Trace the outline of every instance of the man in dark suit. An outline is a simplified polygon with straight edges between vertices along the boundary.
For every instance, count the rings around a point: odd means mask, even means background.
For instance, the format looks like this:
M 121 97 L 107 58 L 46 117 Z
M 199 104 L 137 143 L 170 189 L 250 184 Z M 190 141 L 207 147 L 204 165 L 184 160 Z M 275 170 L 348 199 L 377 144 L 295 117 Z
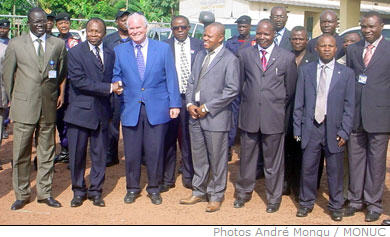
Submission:
M 291 51 L 292 47 L 290 41 L 291 32 L 285 27 L 286 24 L 288 19 L 287 12 L 286 8 L 282 6 L 276 6 L 271 9 L 270 19 L 274 24 L 276 33 L 274 39 L 274 43 L 280 47 L 285 49 L 289 51 Z
M 51 197 L 51 192 L 55 151 L 55 139 L 54 134 L 58 94 L 57 90 L 65 75 L 66 53 L 64 42 L 54 37 L 46 37 L 46 13 L 40 8 L 31 8 L 28 15 L 29 32 L 11 40 L 6 51 L 3 67 L 3 78 L 8 98 L 11 102 L 10 117 L 14 122 L 13 165 L 13 185 L 17 201 L 10 207 L 13 211 L 21 208 L 28 203 L 31 195 L 30 182 L 31 147 L 34 133 L 37 137 L 37 185 L 37 198 L 39 203 L 44 203 L 52 207 L 58 207 L 62 205 Z
M 296 215 L 298 217 L 305 217 L 312 211 L 316 197 L 317 191 L 317 179 L 319 163 L 321 159 L 321 152 L 324 151 L 327 163 L 326 167 L 328 180 L 329 192 L 329 201 L 328 208 L 331 213 L 332 220 L 337 221 L 341 221 L 343 216 L 342 208 L 344 203 L 343 192 L 343 161 L 345 145 L 352 129 L 354 109 L 354 99 L 355 94 L 354 75 L 353 71 L 345 66 L 335 62 L 336 46 L 336 39 L 331 35 L 324 34 L 318 39 L 316 48 L 320 58 L 318 62 L 312 62 L 299 68 L 299 77 L 296 89 L 294 112 L 294 136 L 297 141 L 302 141 L 301 146 L 303 150 L 302 163 L 301 184 L 299 198 L 299 208 Z
M 286 107 L 293 97 L 297 78 L 297 71 L 294 55 L 278 46 L 274 42 L 275 29 L 273 23 L 268 19 L 263 19 L 258 24 L 256 32 L 256 37 L 257 45 L 244 49 L 239 52 L 241 79 L 241 102 L 239 118 L 239 127 L 242 131 L 241 136 L 241 144 L 240 171 L 238 179 L 236 183 L 236 199 L 234 203 L 234 207 L 239 208 L 244 206 L 245 202 L 249 201 L 255 186 L 256 176 L 256 165 L 259 154 L 259 146 L 262 146 L 264 162 L 264 167 L 267 203 L 266 212 L 271 213 L 276 212 L 279 208 L 281 200 L 284 174 L 284 144 L 286 111 Z
M 337 49 L 336 56 L 335 55 L 336 60 L 344 56 L 345 52 L 343 47 L 344 39 L 336 33 L 336 29 L 338 25 L 338 17 L 336 13 L 334 11 L 330 10 L 324 10 L 320 15 L 320 26 L 322 34 L 330 34 L 334 36 L 336 40 Z M 315 51 L 317 41 L 320 36 L 317 37 L 312 39 L 308 42 L 307 48 L 308 52 L 312 53 L 318 56 L 318 54 L 316 50 Z
M 188 32 L 190 29 L 189 21 L 187 17 L 179 15 L 174 17 L 171 21 L 171 28 L 174 36 L 164 42 L 170 45 L 174 56 L 176 69 L 178 76 L 178 81 L 182 104 L 181 111 L 178 118 L 172 119 L 169 123 L 167 134 L 165 141 L 165 149 L 163 167 L 163 174 L 161 188 L 160 192 L 166 192 L 171 188 L 175 187 L 176 154 L 177 152 L 177 141 L 178 139 L 181 151 L 181 158 L 182 164 L 181 169 L 183 186 L 192 190 L 192 179 L 194 174 L 191 151 L 189 132 L 189 114 L 186 108 L 186 101 L 185 94 L 187 90 L 187 82 L 191 72 L 195 57 L 200 50 L 203 49 L 202 41 L 188 36 Z
M 68 131 L 67 133 L 69 144 L 70 165 L 72 184 L 72 189 L 74 193 L 74 197 L 71 202 L 71 207 L 77 207 L 82 205 L 83 201 L 87 198 L 93 201 L 93 205 L 102 207 L 105 206 L 102 196 L 102 191 L 105 175 L 105 158 L 108 136 L 107 132 L 108 128 L 108 122 L 111 117 L 109 98 L 110 92 L 118 92 L 118 83 L 111 83 L 114 59 L 114 52 L 107 48 L 101 43 L 106 31 L 105 23 L 99 18 L 93 18 L 88 21 L 86 29 L 87 41 L 81 43 L 68 51 L 68 76 L 70 89 L 69 100 L 69 105 L 65 113 L 64 121 L 68 123 Z M 84 178 L 86 163 L 86 156 L 88 144 L 88 139 L 90 139 L 90 156 L 92 163 L 90 178 L 90 187 L 87 189 Z
M 124 199 L 124 203 L 133 203 L 141 191 L 140 182 L 141 163 L 143 150 L 147 170 L 148 180 L 147 192 L 152 203 L 157 205 L 162 203 L 159 185 L 162 175 L 162 168 L 164 144 L 169 121 L 179 115 L 181 106 L 181 101 L 176 70 L 171 49 L 168 44 L 146 38 L 147 24 L 146 17 L 138 13 L 134 13 L 128 16 L 127 22 L 128 30 L 131 41 L 118 45 L 115 50 L 114 82 L 119 81 L 123 84 L 123 91 L 121 109 L 121 117 L 126 163 L 126 185 L 127 193 Z
M 118 152 L 119 131 L 120 121 L 120 97 L 117 93 L 112 93 L 110 97 L 110 101 L 112 113 L 112 118 L 109 122 L 108 133 L 108 144 L 106 159 L 106 166 L 109 167 L 115 165 L 119 163 Z M 104 45 L 109 48 L 113 51 L 114 47 L 122 43 L 128 42 L 130 39 L 128 35 L 127 26 L 126 27 L 127 18 L 130 13 L 127 11 L 123 11 L 119 10 L 117 13 L 115 23 L 116 21 L 118 31 L 112 33 L 104 37 L 103 42 Z
M 388 52 L 390 52 L 390 42 L 384 39 L 382 35 L 383 21 L 380 15 L 374 12 L 370 12 L 363 16 L 360 23 L 364 40 L 347 47 L 347 65 L 354 70 L 356 77 L 356 104 L 353 130 L 348 144 L 349 160 L 350 181 L 348 197 L 349 205 L 345 211 L 345 216 L 352 216 L 357 211 L 361 211 L 365 203 L 367 210 L 365 221 L 369 222 L 378 220 L 383 211 L 382 204 L 382 200 L 386 168 L 386 156 L 388 145 L 390 129 L 390 62 L 388 59 Z
M 206 208 L 206 212 L 214 212 L 219 210 L 224 197 L 227 182 L 228 138 L 228 133 L 231 127 L 231 103 L 239 92 L 239 64 L 238 60 L 232 52 L 223 46 L 225 27 L 220 23 L 212 23 L 206 27 L 203 38 L 205 50 L 199 52 L 196 58 L 188 86 L 186 97 L 188 110 L 191 116 L 190 121 L 190 133 L 192 153 L 195 173 L 192 183 L 193 187 L 192 195 L 188 198 L 180 200 L 181 204 L 189 205 L 208 200 L 208 204 Z

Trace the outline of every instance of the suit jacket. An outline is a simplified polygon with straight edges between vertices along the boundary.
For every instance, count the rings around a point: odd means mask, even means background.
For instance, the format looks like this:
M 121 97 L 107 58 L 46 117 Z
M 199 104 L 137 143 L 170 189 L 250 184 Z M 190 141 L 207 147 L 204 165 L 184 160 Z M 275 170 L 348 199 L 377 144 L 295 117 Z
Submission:
M 280 47 L 289 51 L 293 50 L 292 49 L 292 46 L 290 41 L 291 33 L 287 28 L 286 28 L 283 35 L 280 44 L 279 42 L 279 47 Z
M 200 119 L 201 126 L 204 130 L 211 131 L 225 132 L 230 131 L 232 114 L 230 104 L 239 93 L 239 62 L 235 55 L 229 50 L 224 47 L 221 50 L 210 63 L 204 75 L 199 79 L 203 62 L 207 54 L 207 50 L 203 50 L 197 54 L 192 72 L 188 82 L 188 86 L 186 94 L 186 101 L 189 103 L 195 104 L 195 90 L 197 87 L 200 80 L 202 80 L 200 86 L 200 104 L 205 104 L 208 110 L 208 114 L 204 118 Z M 194 120 L 191 117 L 190 122 Z
M 344 41 L 343 37 L 342 37 L 337 34 L 335 36 L 337 49 L 336 54 L 336 60 L 344 56 L 345 54 L 344 45 Z M 317 37 L 312 39 L 308 42 L 307 47 L 307 51 L 317 56 L 318 58 L 318 54 L 316 50 L 315 49 L 317 42 L 317 41 L 320 36 Z
M 170 117 L 169 112 L 170 108 L 181 108 L 181 99 L 178 87 L 178 80 L 174 62 L 172 52 L 168 44 L 156 40 L 148 39 L 148 46 L 146 67 L 144 76 L 144 80 L 141 80 L 138 70 L 132 41 L 115 46 L 115 61 L 113 82 L 122 81 L 124 90 L 121 96 L 123 101 L 121 105 L 121 121 L 124 126 L 137 126 L 139 115 L 142 101 L 145 105 L 148 121 L 153 125 L 162 124 L 170 121 Z
M 390 133 L 390 61 L 388 55 L 390 51 L 390 42 L 383 38 L 379 43 L 367 67 L 364 66 L 363 60 L 364 40 L 347 47 L 347 66 L 354 70 L 356 78 L 355 82 L 356 88 L 356 101 L 354 125 L 354 130 L 362 128 L 366 131 L 372 133 Z M 360 74 L 365 74 L 367 77 L 366 85 L 359 83 L 358 80 Z
M 355 97 L 354 72 L 349 68 L 336 62 L 335 64 L 327 98 L 326 125 L 326 139 L 329 150 L 332 153 L 342 152 L 345 146 L 339 147 L 336 138 L 339 136 L 347 141 L 352 129 L 354 110 Z M 318 62 L 312 62 L 299 68 L 299 78 L 297 84 L 294 111 L 293 117 L 294 119 L 294 135 L 302 137 L 301 149 L 305 149 L 310 139 L 314 123 L 315 109 L 317 93 L 317 69 Z
M 101 71 L 98 60 L 93 52 L 89 49 L 88 41 L 85 41 L 68 50 L 68 81 L 70 85 L 69 88 L 69 104 L 65 112 L 64 121 L 71 124 L 90 129 L 96 130 L 101 122 L 108 122 L 111 116 L 110 102 L 109 101 L 111 83 L 113 71 L 113 66 L 115 58 L 114 52 L 109 48 L 103 44 L 104 71 Z
M 46 123 L 54 123 L 56 120 L 56 109 L 58 93 L 58 88 L 65 76 L 66 68 L 66 51 L 64 41 L 54 37 L 47 37 L 44 56 L 44 68 L 41 69 L 38 62 L 38 57 L 31 38 L 30 34 L 23 34 L 23 35 L 12 39 L 7 48 L 3 66 L 3 78 L 7 94 L 11 101 L 10 118 L 17 122 L 29 124 L 33 124 L 37 123 L 42 115 Z M 57 77 L 49 79 L 48 73 L 50 69 L 49 64 L 51 60 L 55 62 L 54 67 L 57 72 Z
M 239 128 L 247 132 L 254 133 L 260 131 L 265 134 L 272 134 L 283 133 L 285 130 L 286 108 L 293 97 L 297 78 L 297 67 L 295 61 L 295 55 L 277 46 L 275 46 L 271 54 L 265 71 L 263 71 L 260 61 L 258 46 L 256 46 L 243 49 L 239 51 L 240 67 L 242 84 L 241 95 L 241 103 L 239 117 Z
M 203 49 L 203 42 L 198 39 L 190 37 L 191 58 L 191 69 L 195 60 L 197 53 Z M 175 54 L 174 36 L 164 41 L 165 42 L 169 44 L 173 53 L 174 56 Z M 175 60 L 175 57 L 174 58 Z

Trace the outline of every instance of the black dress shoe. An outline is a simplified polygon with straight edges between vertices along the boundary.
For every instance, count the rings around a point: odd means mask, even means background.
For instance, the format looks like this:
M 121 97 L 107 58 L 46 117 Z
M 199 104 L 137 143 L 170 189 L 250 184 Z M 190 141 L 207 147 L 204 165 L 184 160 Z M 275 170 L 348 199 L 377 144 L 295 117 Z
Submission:
M 161 186 L 160 184 L 160 193 L 170 191 L 168 190 L 175 187 L 174 183 L 173 185 L 162 184 Z
M 356 212 L 360 211 L 363 209 L 359 209 L 351 206 L 347 206 L 345 209 L 344 213 L 344 217 L 347 217 L 354 216 Z
M 373 222 L 378 220 L 381 214 L 377 212 L 373 211 L 369 211 L 366 213 L 365 220 L 367 222 Z
M 17 210 L 22 208 L 30 201 L 26 200 L 17 200 L 12 204 L 11 209 L 12 210 Z
M 86 197 L 84 196 L 74 196 L 74 197 L 71 201 L 71 207 L 77 207 L 81 206 L 86 199 Z
M 88 196 L 88 199 L 92 201 L 93 201 L 93 205 L 100 207 L 105 207 L 105 203 L 101 196 L 102 195 L 96 195 L 94 196 Z
M 67 148 L 62 147 L 61 151 L 55 158 L 54 164 L 55 163 L 60 163 L 58 162 L 65 163 L 69 163 L 69 153 Z
M 162 203 L 162 199 L 160 195 L 160 193 L 149 193 L 147 196 L 150 198 L 152 203 L 156 205 L 160 205 Z
M 39 200 L 38 199 L 38 203 L 44 203 L 51 207 L 53 207 L 57 208 L 61 207 L 61 204 L 53 198 L 51 197 L 48 198 Z
M 296 214 L 296 217 L 306 217 L 308 214 L 312 212 L 312 209 L 310 208 L 300 206 Z
M 343 217 L 343 212 L 341 210 L 337 210 L 335 211 L 331 211 L 330 215 L 332 220 L 335 221 L 341 221 Z
M 267 204 L 266 212 L 269 213 L 273 213 L 279 210 L 280 204 L 281 203 L 278 203 L 274 204 Z
M 237 198 L 234 202 L 234 208 L 240 208 L 244 207 L 246 201 L 245 200 L 241 198 Z
M 139 193 L 133 192 L 127 192 L 127 193 L 124 199 L 124 202 L 128 204 L 135 202 L 136 198 L 139 197 Z
M 390 224 L 390 219 L 386 219 L 388 220 L 383 220 L 382 225 L 387 226 L 389 226 Z

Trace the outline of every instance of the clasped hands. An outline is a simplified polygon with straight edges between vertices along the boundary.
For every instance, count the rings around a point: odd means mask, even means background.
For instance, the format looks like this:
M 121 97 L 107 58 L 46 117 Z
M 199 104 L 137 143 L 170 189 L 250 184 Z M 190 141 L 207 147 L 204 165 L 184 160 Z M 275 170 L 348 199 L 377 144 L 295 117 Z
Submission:
M 112 92 L 116 93 L 117 95 L 121 95 L 123 91 L 122 81 L 121 83 L 121 81 L 116 81 L 118 82 L 111 83 Z
M 201 106 L 192 105 L 188 106 L 188 111 L 191 117 L 194 119 L 202 118 L 206 116 L 207 112 L 203 103 Z
M 345 139 L 341 138 L 343 137 L 337 136 L 336 140 L 338 141 L 338 145 L 339 147 L 344 146 L 346 142 Z M 294 136 L 294 139 L 298 142 L 302 141 L 301 140 L 301 137 L 299 136 Z

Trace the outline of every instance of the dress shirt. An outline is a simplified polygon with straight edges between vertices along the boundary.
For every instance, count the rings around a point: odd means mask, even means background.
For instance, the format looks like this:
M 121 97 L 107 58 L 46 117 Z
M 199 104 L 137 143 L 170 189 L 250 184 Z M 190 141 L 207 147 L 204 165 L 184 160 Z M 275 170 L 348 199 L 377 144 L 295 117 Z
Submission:
M 103 48 L 103 44 L 102 41 L 98 47 L 99 49 L 99 55 L 102 61 L 102 62 L 104 66 L 104 57 Z M 89 44 L 90 52 L 91 50 L 93 54 L 96 55 L 97 53 L 94 45 L 92 45 L 88 40 L 88 46 Z
M 144 64 L 146 68 L 147 57 L 148 43 L 148 38 L 146 38 L 140 45 L 142 46 L 141 51 L 143 55 L 144 60 Z M 137 58 L 137 50 L 136 46 L 137 44 L 133 41 L 132 41 L 134 48 L 135 57 Z
M 327 66 L 325 70 L 326 74 L 326 97 L 328 97 L 329 89 L 332 78 L 335 63 L 335 59 L 334 59 L 327 64 L 323 63 L 319 58 L 319 61 L 317 67 L 317 76 L 316 80 L 317 84 L 317 91 L 318 89 L 319 83 L 322 66 L 325 65 Z M 327 103 L 325 106 L 325 114 L 326 116 L 327 107 Z
M 258 44 L 258 48 L 260 56 L 260 61 L 262 57 L 262 55 L 261 50 L 265 50 L 266 52 L 265 56 L 266 58 L 267 63 L 269 63 L 270 56 L 274 47 L 275 47 L 275 43 L 272 43 L 269 47 L 265 49 L 263 48 L 259 45 Z
M 375 52 L 378 45 L 381 40 L 382 40 L 383 36 L 381 35 L 376 41 L 372 43 L 373 47 L 374 46 L 371 50 L 373 56 Z M 365 40 L 365 44 L 362 57 L 364 58 L 364 54 L 365 55 L 367 50 L 367 46 L 370 45 L 370 43 L 366 41 Z
M 274 38 L 278 38 L 277 39 L 278 44 L 279 46 L 282 40 L 283 35 L 286 29 L 284 26 L 280 31 L 278 31 L 276 35 L 278 35 Z
M 39 45 L 38 40 L 37 42 L 38 37 L 36 36 L 30 31 L 30 35 L 36 52 L 38 56 L 38 51 Z M 40 39 L 42 40 L 42 47 L 44 52 L 45 52 L 46 40 L 46 33 L 44 34 L 40 37 L 39 38 Z
M 180 69 L 181 67 L 181 61 L 180 63 L 181 57 L 180 59 L 181 53 L 181 48 L 180 41 L 178 41 L 175 37 L 174 41 L 175 53 L 175 64 L 178 77 L 179 87 L 180 89 L 182 86 L 181 75 L 182 73 Z M 189 72 L 191 72 L 191 55 L 190 38 L 188 37 L 183 41 L 184 43 L 184 49 L 188 63 Z

